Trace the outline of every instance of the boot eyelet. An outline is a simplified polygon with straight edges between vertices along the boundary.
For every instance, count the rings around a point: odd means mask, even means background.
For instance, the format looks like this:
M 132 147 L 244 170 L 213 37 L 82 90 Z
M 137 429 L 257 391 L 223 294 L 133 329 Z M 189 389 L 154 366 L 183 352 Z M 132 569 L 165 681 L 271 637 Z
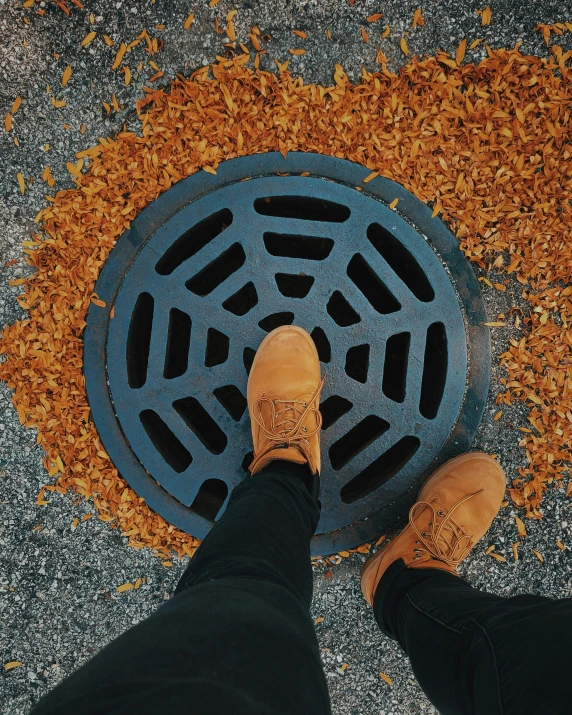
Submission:
M 303 407 L 305 408 L 307 407 L 307 403 L 305 402 L 303 402 Z
M 303 426 L 303 428 L 302 428 L 304 432 L 307 432 L 307 427 Z
M 420 554 L 417 553 L 414 557 L 414 559 L 416 559 L 420 558 Z
M 439 511 L 438 512 L 438 516 L 443 517 L 447 514 L 443 511 L 441 510 Z
M 430 536 L 429 532 L 422 532 L 422 536 L 426 538 Z

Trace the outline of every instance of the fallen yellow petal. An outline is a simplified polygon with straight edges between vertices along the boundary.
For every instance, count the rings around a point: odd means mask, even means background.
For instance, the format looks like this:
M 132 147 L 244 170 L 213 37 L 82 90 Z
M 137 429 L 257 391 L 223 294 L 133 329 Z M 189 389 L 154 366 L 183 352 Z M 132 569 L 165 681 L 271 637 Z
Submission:
M 97 33 L 94 31 L 92 31 L 85 36 L 81 43 L 81 46 L 84 47 L 90 44 L 95 38 Z
M 9 671 L 16 668 L 21 666 L 23 663 L 20 661 L 9 661 L 11 662 L 7 662 L 4 666 L 4 671 Z
M 121 593 L 125 592 L 134 588 L 134 585 L 131 583 L 125 583 L 119 586 L 118 586 L 116 590 Z
M 183 26 L 185 30 L 189 29 L 192 25 L 194 21 L 195 16 L 195 12 L 191 12 L 187 17 L 185 21 Z
M 72 75 L 72 70 L 71 66 L 68 65 L 64 71 L 61 82 L 63 87 L 65 87 L 68 83 Z
M 125 43 L 121 43 L 120 47 L 116 55 L 114 62 L 112 66 L 112 69 L 117 69 L 120 65 L 123 58 L 127 49 L 127 47 Z
M 421 8 L 417 8 L 414 14 L 413 18 L 412 27 L 416 27 L 417 25 L 422 26 L 424 25 L 424 17 L 423 19 Z

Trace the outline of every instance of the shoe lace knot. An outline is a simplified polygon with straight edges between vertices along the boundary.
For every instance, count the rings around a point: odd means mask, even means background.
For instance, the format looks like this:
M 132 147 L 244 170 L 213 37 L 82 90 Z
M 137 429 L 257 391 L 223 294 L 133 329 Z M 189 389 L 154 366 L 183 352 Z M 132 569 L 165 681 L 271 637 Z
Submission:
M 409 514 L 409 523 L 419 539 L 416 543 L 420 547 L 413 550 L 417 553 L 414 558 L 418 560 L 425 552 L 433 558 L 443 562 L 452 567 L 456 567 L 466 558 L 472 547 L 472 535 L 456 522 L 453 517 L 454 512 L 464 503 L 484 490 L 480 490 L 462 498 L 448 510 L 437 508 L 433 502 L 418 501 L 411 508 Z M 427 508 L 431 511 L 427 528 L 422 530 L 415 522 L 415 518 L 419 515 L 419 509 Z

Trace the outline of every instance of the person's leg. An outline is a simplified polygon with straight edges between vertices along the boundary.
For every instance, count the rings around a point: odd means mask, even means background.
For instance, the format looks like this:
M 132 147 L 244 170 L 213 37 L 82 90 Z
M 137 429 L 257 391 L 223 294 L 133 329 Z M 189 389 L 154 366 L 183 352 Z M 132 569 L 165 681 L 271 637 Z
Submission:
M 428 697 L 442 715 L 562 715 L 570 713 L 571 687 L 563 666 L 572 640 L 572 599 L 556 601 L 538 596 L 526 595 L 504 598 L 476 590 L 459 577 L 439 569 L 409 569 L 401 560 L 389 566 L 378 585 L 374 600 L 375 617 L 383 632 L 398 641 L 409 658 L 416 677 Z
M 417 502 L 411 509 L 408 526 L 391 542 L 368 560 L 362 572 L 362 591 L 384 633 L 397 640 L 408 655 L 421 687 L 442 715 L 562 715 L 570 712 L 570 689 L 556 664 L 562 662 L 572 639 L 572 599 L 557 601 L 529 595 L 504 598 L 475 590 L 457 575 L 456 568 L 486 532 L 498 510 L 504 495 L 505 479 L 501 468 L 494 460 L 480 453 L 470 453 L 456 458 L 443 465 L 423 486 Z
M 250 371 L 247 394 L 252 426 L 254 457 L 250 469 L 252 476 L 234 489 L 226 511 L 199 548 L 183 576 L 173 599 L 148 619 L 123 635 L 44 699 L 33 715 L 89 714 L 152 713 L 207 715 L 255 713 L 327 715 L 330 711 L 329 696 L 309 608 L 312 592 L 310 542 L 318 522 L 320 507 L 316 496 L 320 467 L 320 427 L 319 398 L 323 383 L 317 351 L 309 333 L 291 325 L 272 330 L 258 349 Z
M 279 713 L 330 713 L 329 696 L 309 607 L 312 593 L 312 574 L 309 545 L 319 517 L 319 504 L 305 486 L 309 473 L 307 466 L 276 461 L 234 489 L 226 512 L 204 540 L 179 583 L 175 596 L 152 616 L 125 633 L 54 690 L 38 706 L 33 715 L 77 713 L 169 713 Z

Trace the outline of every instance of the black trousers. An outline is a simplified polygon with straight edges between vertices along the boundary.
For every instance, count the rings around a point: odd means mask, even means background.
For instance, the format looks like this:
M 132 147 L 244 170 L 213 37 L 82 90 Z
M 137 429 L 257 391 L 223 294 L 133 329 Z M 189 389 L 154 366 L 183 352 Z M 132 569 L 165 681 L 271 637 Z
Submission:
M 277 462 L 241 484 L 234 491 L 225 514 L 203 542 L 178 585 L 175 596 L 148 619 L 127 631 L 51 692 L 37 705 L 33 715 L 146 714 L 240 715 L 248 713 L 319 715 L 332 712 L 309 607 L 312 594 L 312 575 L 308 545 L 318 522 L 319 504 L 307 486 L 307 467 Z M 410 659 L 415 673 L 426 694 L 443 715 L 558 715 L 572 712 L 572 693 L 567 658 L 572 642 L 572 599 L 557 601 L 530 595 L 506 599 L 477 591 L 461 579 L 444 571 L 427 569 L 409 570 L 399 561 L 389 568 L 375 594 L 374 613 L 383 633 L 398 641 Z

